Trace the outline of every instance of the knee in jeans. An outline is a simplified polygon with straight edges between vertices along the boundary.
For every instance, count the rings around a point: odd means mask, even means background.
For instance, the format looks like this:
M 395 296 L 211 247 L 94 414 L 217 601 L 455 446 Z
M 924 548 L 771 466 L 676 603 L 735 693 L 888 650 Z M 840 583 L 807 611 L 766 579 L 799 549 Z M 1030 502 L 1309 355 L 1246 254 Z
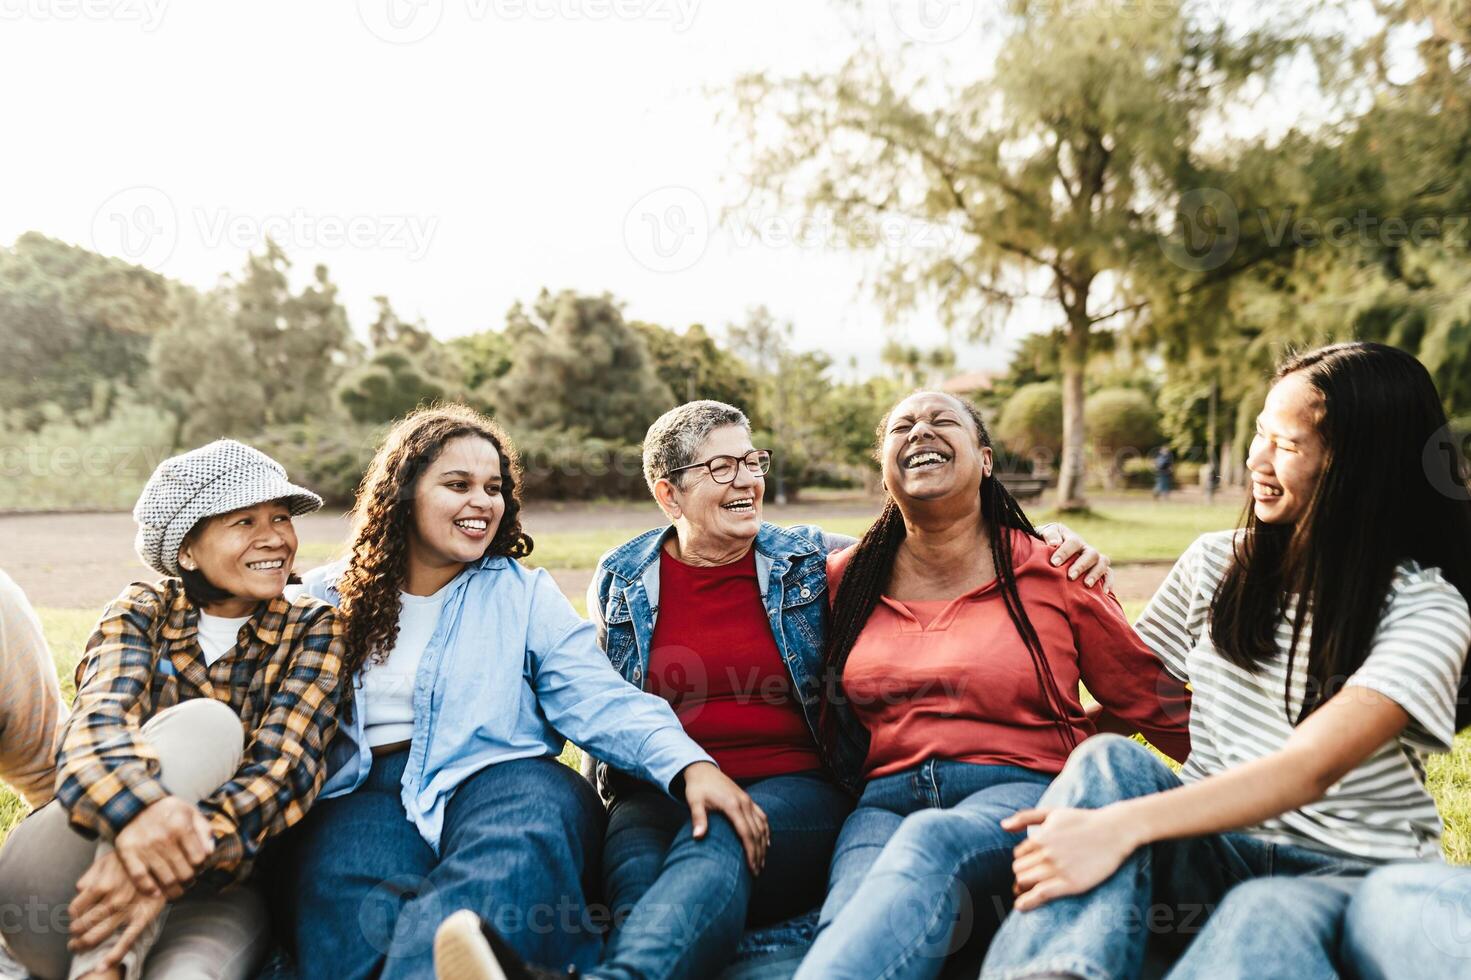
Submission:
M 212 750 L 231 755 L 237 760 L 243 755 L 244 733 L 241 719 L 229 705 L 208 696 L 186 700 L 160 713 L 144 725 L 145 730 L 153 733 L 161 729 L 171 729 L 177 725 L 186 734 L 191 745 L 197 749 L 202 746 Z
M 985 846 L 985 840 L 976 820 L 965 814 L 945 809 L 927 809 L 907 816 L 884 851 L 907 865 L 930 870 L 949 869 L 961 860 L 964 854 Z M 995 834 L 999 847 L 1006 848 L 1005 836 L 998 823 Z
M 534 795 L 537 800 L 569 821 L 574 820 L 584 824 L 589 832 L 601 832 L 601 823 L 604 818 L 604 809 L 592 786 L 577 772 L 555 760 L 535 760 L 542 778 L 538 779 Z
M 1454 869 L 1450 866 L 1411 864 L 1385 866 L 1367 876 L 1356 891 L 1348 907 L 1345 918 L 1345 936 L 1352 940 L 1361 940 L 1372 946 L 1375 942 L 1369 938 L 1385 932 L 1404 929 L 1407 912 L 1418 920 L 1425 904 L 1444 892 L 1444 900 L 1452 901 L 1459 896 L 1450 894 L 1455 887 L 1450 882 L 1459 880 L 1459 895 L 1465 895 L 1457 904 L 1471 910 L 1471 869 Z
M 1043 805 L 1099 805 L 1139 793 L 1124 791 L 1143 781 L 1136 789 L 1145 793 L 1156 791 L 1165 785 L 1161 777 L 1168 774 L 1168 769 L 1148 748 L 1131 738 L 1113 734 L 1100 734 L 1084 740 L 1072 753 L 1063 771 L 1054 781 L 1042 800 Z
M 707 828 L 705 837 L 695 842 L 698 848 L 708 853 L 709 857 L 722 863 L 737 863 L 743 865 L 745 860 L 743 844 L 734 826 L 724 814 L 715 812 L 707 812 Z

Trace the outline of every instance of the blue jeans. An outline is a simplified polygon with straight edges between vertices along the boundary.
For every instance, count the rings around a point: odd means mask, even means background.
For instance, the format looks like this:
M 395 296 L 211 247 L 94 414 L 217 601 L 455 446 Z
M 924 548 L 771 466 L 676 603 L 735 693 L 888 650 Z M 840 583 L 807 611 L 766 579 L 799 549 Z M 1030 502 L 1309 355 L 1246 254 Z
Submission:
M 1271 843 L 1241 832 L 1159 842 L 1135 851 L 1107 880 L 1087 893 L 1054 900 L 1037 909 L 1009 917 L 991 945 L 982 974 L 983 978 L 1018 978 L 1046 974 L 1065 974 L 1095 980 L 1138 977 L 1149 945 L 1156 941 L 1168 954 L 1191 942 L 1170 977 L 1264 977 L 1280 967 L 1288 977 L 1313 976 L 1283 955 L 1280 934 L 1321 936 L 1339 920 L 1356 879 L 1371 867 L 1351 857 L 1302 847 Z M 1092 808 L 1181 786 L 1179 778 L 1142 744 L 1119 736 L 1098 735 L 1083 742 L 1041 801 L 1042 806 Z M 1280 895 L 1270 906 L 1277 919 L 1266 928 L 1254 911 L 1258 902 Z
M 712 813 L 704 840 L 693 839 L 687 805 L 649 786 L 625 783 L 611 809 L 604 852 L 604 884 L 616 925 L 601 963 L 589 972 L 600 978 L 712 978 L 730 961 L 748 923 L 758 925 L 780 921 L 814 908 L 821 901 L 829 859 L 843 821 L 852 808 L 851 798 L 829 779 L 815 772 L 758 779 L 743 786 L 767 815 L 772 839 L 762 875 L 751 876 L 740 841 L 724 816 Z
M 589 918 L 583 885 L 599 863 L 604 818 L 601 803 L 587 780 L 550 757 L 495 763 L 462 781 L 447 806 L 440 855 L 436 855 L 409 821 L 399 796 L 407 752 L 375 758 L 367 782 L 349 794 L 318 802 L 291 835 L 282 859 L 288 938 L 293 943 L 300 977 L 358 980 L 362 978 L 433 978 L 432 948 L 434 932 L 443 919 L 459 909 L 471 909 L 497 928 L 521 956 L 536 962 L 584 967 L 596 962 L 601 945 L 601 931 Z
M 796 975 L 800 978 L 930 978 L 938 975 L 948 956 L 966 944 L 983 949 L 1011 903 L 1012 853 L 1021 836 L 1001 830 L 1000 820 L 1037 802 L 1052 776 L 1016 767 L 930 760 L 911 770 L 871 780 L 842 831 L 835 851 L 817 937 Z
M 1364 980 L 1381 980 L 1393 977 L 1450 977 L 1471 975 L 1471 868 L 1427 863 L 1408 863 L 1387 866 L 1367 876 L 1348 905 L 1339 952 L 1348 972 Z

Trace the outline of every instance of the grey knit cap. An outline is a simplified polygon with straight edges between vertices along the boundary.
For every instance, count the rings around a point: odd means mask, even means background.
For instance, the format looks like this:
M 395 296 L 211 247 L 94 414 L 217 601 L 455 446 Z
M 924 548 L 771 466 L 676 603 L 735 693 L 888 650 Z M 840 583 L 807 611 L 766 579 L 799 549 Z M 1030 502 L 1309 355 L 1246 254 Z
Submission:
M 179 577 L 178 552 L 186 536 L 201 519 L 275 500 L 284 500 L 294 517 L 319 509 L 324 502 L 316 493 L 288 482 L 284 467 L 266 454 L 234 440 L 222 439 L 162 462 L 151 476 L 136 504 L 132 515 L 139 526 L 134 547 L 143 562 L 165 576 Z

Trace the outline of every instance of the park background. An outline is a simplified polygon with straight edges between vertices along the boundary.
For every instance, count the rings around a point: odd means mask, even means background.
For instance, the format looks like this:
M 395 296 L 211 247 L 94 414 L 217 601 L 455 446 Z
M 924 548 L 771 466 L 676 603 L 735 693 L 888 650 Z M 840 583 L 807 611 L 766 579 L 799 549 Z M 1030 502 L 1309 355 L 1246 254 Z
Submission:
M 1118 564 L 1120 597 L 1132 616 L 1195 535 L 1235 524 L 1245 502 L 1243 456 L 1273 365 L 1287 351 L 1357 337 L 1415 352 L 1436 379 L 1463 456 L 1471 422 L 1471 8 L 1458 0 L 1263 2 L 1148 0 L 766 3 L 660 0 L 358 2 L 333 13 L 268 2 L 229 12 L 134 0 L 79 5 L 32 0 L 5 7 L 0 81 L 29 95 L 0 109 L 16 148 L 0 199 L 0 471 L 0 562 L 36 603 L 65 688 L 101 605 L 145 570 L 131 553 L 130 505 L 157 461 L 213 438 L 231 435 L 272 453 L 331 506 L 301 522 L 301 570 L 340 554 L 354 488 L 387 424 L 420 403 L 458 400 L 497 416 L 522 451 L 534 554 L 577 604 L 599 554 L 659 521 L 640 476 L 638 442 L 651 419 L 689 397 L 737 403 L 775 454 L 766 517 L 857 535 L 879 509 L 871 435 L 885 407 L 918 385 L 970 396 L 991 420 L 1007 473 L 1049 485 L 1028 507 L 1037 520 L 1060 517 Z M 1471 740 L 1430 769 L 1453 860 L 1471 863 Z M 1161 445 L 1175 452 L 1179 493 L 1154 501 L 1150 459 Z M 0 794 L 0 835 L 23 814 L 18 799 Z

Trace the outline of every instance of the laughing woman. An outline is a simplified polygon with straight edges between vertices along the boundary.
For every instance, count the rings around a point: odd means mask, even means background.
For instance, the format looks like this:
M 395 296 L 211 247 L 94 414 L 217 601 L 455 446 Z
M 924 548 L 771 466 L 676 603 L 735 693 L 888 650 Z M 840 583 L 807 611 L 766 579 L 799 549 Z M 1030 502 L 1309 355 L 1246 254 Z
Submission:
M 1134 977 L 1159 918 L 1199 931 L 1200 910 L 1216 908 L 1171 977 L 1326 977 L 1357 970 L 1336 961 L 1345 909 L 1368 871 L 1382 863 L 1440 859 L 1441 822 L 1425 783 L 1425 752 L 1449 751 L 1456 724 L 1457 691 L 1471 636 L 1471 505 L 1456 456 L 1438 451 L 1448 423 L 1433 381 L 1414 356 L 1377 344 L 1347 342 L 1295 357 L 1282 366 L 1264 404 L 1248 460 L 1254 490 L 1244 529 L 1202 536 L 1180 559 L 1138 622 L 1139 632 L 1172 673 L 1193 686 L 1192 755 L 1179 777 L 1134 744 L 1114 738 L 1084 745 L 1037 807 L 1006 823 L 1030 836 L 1016 851 L 1017 907 L 990 950 L 985 977 Z M 1418 906 L 1380 903 L 1391 929 L 1410 930 Z
M 1051 562 L 1034 528 L 996 476 L 990 437 L 976 409 L 947 393 L 919 392 L 897 404 L 880 425 L 878 454 L 889 499 L 882 515 L 857 546 L 828 558 L 828 578 L 837 593 L 823 660 L 826 741 L 858 747 L 867 784 L 837 843 L 817 939 L 797 975 L 805 979 L 937 976 L 972 908 L 971 947 L 984 948 L 1011 896 L 1011 850 L 1020 838 L 999 828 L 1000 819 L 1035 804 L 1072 749 L 1102 725 L 1113 731 L 1141 731 L 1177 759 L 1187 755 L 1188 697 L 1132 632 L 1113 596 L 1075 581 Z M 1081 680 L 1104 707 L 1090 715 L 1079 702 Z
M 354 700 L 328 757 L 335 768 L 320 802 L 301 827 L 285 860 L 290 929 L 302 977 L 427 977 L 434 971 L 433 934 L 445 919 L 464 924 L 533 962 L 584 967 L 598 959 L 602 935 L 587 913 L 584 886 L 598 868 L 604 816 L 600 800 L 580 774 L 557 761 L 566 737 L 685 800 L 704 830 L 707 811 L 720 811 L 734 828 L 752 865 L 760 865 L 767 835 L 764 815 L 683 731 L 667 703 L 624 682 L 598 649 L 594 628 L 578 616 L 547 572 L 520 564 L 533 545 L 520 526 L 520 466 L 507 436 L 491 421 L 467 408 L 451 406 L 414 412 L 390 432 L 370 465 L 358 495 L 350 558 L 308 575 L 307 589 L 341 607 Z M 452 954 L 441 964 L 447 975 L 465 975 Z

